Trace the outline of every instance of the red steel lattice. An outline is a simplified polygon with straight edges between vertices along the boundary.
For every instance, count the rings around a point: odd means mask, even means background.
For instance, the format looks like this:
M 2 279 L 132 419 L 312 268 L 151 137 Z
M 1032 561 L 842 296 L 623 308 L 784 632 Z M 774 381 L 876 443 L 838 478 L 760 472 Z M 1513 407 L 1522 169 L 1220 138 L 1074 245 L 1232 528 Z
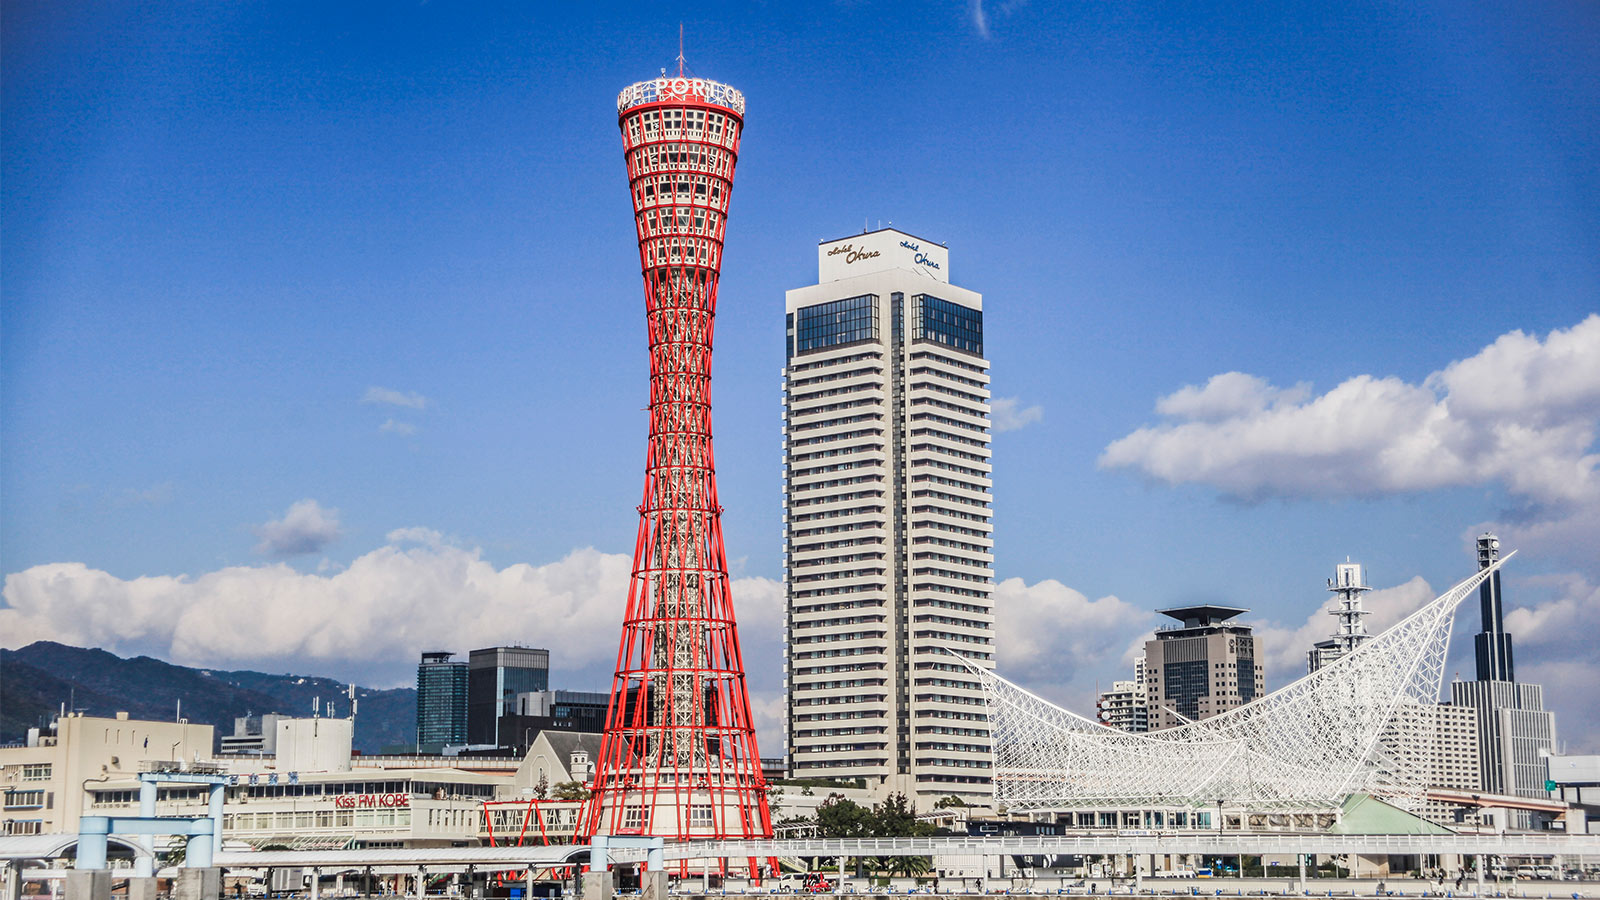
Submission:
M 676 839 L 770 838 L 772 832 L 766 782 L 761 769 L 736 628 L 715 483 L 710 390 L 714 316 L 726 217 L 743 121 L 743 97 L 724 84 L 682 77 L 636 83 L 619 96 L 619 120 L 633 201 L 645 293 L 650 359 L 650 419 L 643 503 L 613 688 L 590 798 L 583 811 L 579 834 L 644 834 Z

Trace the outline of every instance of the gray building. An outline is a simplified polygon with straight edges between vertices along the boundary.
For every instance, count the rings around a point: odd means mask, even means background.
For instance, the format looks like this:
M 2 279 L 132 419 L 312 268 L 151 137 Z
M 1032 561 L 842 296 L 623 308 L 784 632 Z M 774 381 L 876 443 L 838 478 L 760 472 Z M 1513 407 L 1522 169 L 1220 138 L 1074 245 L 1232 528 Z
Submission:
M 439 753 L 444 747 L 467 744 L 468 728 L 468 663 L 454 659 L 450 652 L 434 651 L 422 653 L 417 673 L 417 745 L 420 753 Z
M 1600 834 L 1600 755 L 1547 756 L 1547 780 L 1553 787 L 1551 795 L 1570 804 L 1573 808 L 1567 815 L 1566 821 L 1568 833 Z
M 467 744 L 479 746 L 500 746 L 504 744 L 500 729 L 500 717 L 517 712 L 517 696 L 524 693 L 541 692 L 549 690 L 549 650 L 507 646 L 473 650 L 469 655 L 467 697 Z
M 1451 704 L 1475 709 L 1483 789 L 1489 792 L 1541 798 L 1549 796 L 1545 788 L 1547 761 L 1557 739 L 1554 715 L 1542 707 L 1542 686 L 1516 682 L 1511 647 L 1511 636 L 1504 631 L 1500 578 L 1498 571 L 1479 588 L 1483 631 L 1474 638 L 1478 679 L 1451 683 Z M 1477 547 L 1480 571 L 1499 559 L 1499 539 L 1491 533 L 1478 538 Z M 1515 827 L 1526 827 L 1526 821 L 1513 821 Z
M 1162 614 L 1178 620 L 1181 624 L 1158 629 L 1154 638 L 1145 644 L 1146 686 L 1149 708 L 1148 725 L 1151 730 L 1170 728 L 1189 720 L 1200 720 L 1239 707 L 1265 693 L 1263 667 L 1251 626 L 1228 621 L 1249 610 L 1205 604 L 1161 610 Z

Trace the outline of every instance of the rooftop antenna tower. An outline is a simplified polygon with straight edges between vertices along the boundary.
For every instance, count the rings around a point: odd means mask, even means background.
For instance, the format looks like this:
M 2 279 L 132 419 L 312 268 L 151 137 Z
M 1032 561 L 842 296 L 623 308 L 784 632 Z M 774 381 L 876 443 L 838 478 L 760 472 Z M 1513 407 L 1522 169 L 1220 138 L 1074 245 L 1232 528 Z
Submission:
M 1328 612 L 1337 618 L 1337 628 L 1333 638 L 1341 655 L 1350 653 L 1370 638 L 1363 620 L 1370 612 L 1364 609 L 1361 595 L 1372 588 L 1366 584 L 1363 565 L 1350 562 L 1348 556 L 1346 563 L 1336 565 L 1336 576 L 1328 581 L 1328 588 L 1335 596 L 1335 607 Z
M 680 20 L 678 32 L 678 54 L 676 58 L 678 66 L 678 75 L 680 78 L 684 76 L 685 68 L 685 57 L 683 47 L 683 25 Z

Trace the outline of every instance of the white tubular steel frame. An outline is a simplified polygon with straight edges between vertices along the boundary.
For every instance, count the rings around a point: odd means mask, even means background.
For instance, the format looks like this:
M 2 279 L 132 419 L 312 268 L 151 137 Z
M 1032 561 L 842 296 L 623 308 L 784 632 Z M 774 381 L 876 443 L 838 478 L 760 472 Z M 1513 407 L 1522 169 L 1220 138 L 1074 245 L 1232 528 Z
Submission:
M 1430 756 L 1414 749 L 1431 745 L 1431 735 L 1414 732 L 1431 724 L 1425 711 L 1438 702 L 1456 607 L 1513 554 L 1507 554 L 1349 654 L 1285 687 L 1223 714 L 1156 732 L 1135 734 L 1119 731 L 1063 709 L 981 667 L 962 660 L 983 683 L 994 741 L 996 801 L 1012 809 L 1243 807 L 1251 809 L 1329 809 L 1353 792 L 1367 792 L 1407 809 L 1420 809 Z

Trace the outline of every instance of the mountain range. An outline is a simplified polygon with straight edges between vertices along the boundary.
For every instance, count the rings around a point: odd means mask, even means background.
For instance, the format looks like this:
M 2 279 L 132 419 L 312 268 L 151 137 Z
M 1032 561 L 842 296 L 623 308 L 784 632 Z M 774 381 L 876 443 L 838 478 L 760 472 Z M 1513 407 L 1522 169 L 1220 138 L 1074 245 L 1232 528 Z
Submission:
M 0 650 L 0 743 L 23 740 L 29 727 L 45 727 L 65 707 L 90 715 L 110 717 L 123 710 L 135 719 L 172 720 L 180 713 L 192 723 L 213 724 L 219 737 L 233 733 L 234 718 L 269 713 L 303 716 L 311 714 L 313 702 L 334 703 L 333 715 L 348 715 L 347 685 L 326 677 L 190 668 L 143 656 L 123 658 L 103 650 L 40 641 L 15 650 Z M 357 713 L 354 731 L 354 750 L 369 754 L 415 741 L 416 692 L 413 688 L 375 689 L 356 686 Z

